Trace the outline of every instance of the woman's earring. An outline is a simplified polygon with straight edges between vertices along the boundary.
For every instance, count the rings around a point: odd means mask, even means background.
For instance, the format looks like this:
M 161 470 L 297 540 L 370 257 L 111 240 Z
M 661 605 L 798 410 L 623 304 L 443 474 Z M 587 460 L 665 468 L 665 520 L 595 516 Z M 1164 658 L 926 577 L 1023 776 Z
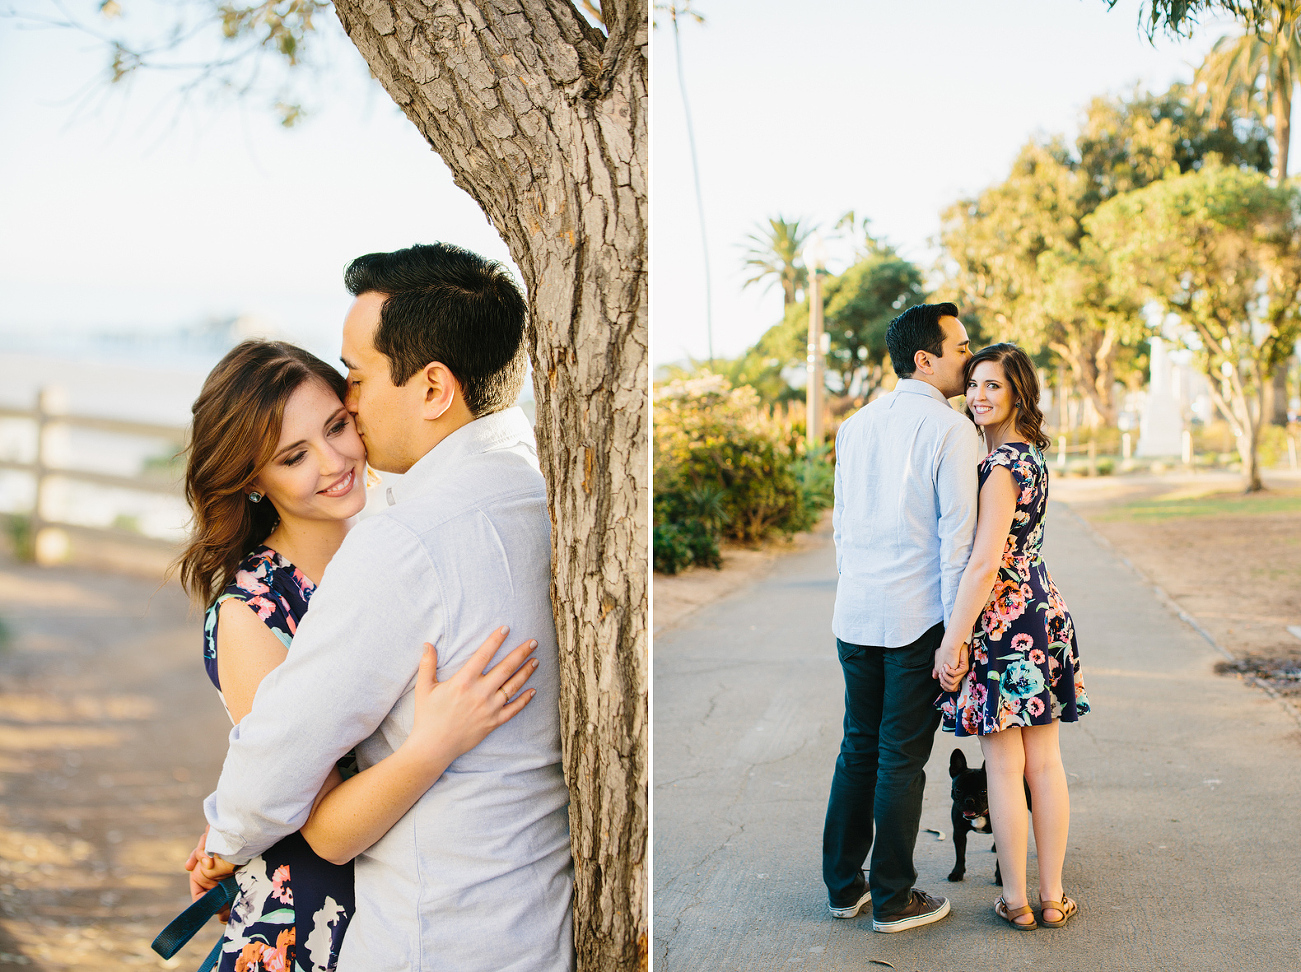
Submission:
M 249 501 L 253 503 L 260 503 L 264 495 L 257 491 L 253 491 L 248 494 Z

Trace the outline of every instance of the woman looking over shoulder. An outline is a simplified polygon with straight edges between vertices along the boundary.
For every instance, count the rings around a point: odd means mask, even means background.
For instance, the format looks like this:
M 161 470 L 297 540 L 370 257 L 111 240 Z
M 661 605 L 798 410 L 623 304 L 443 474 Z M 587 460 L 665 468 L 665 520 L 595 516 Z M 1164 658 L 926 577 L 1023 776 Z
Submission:
M 1062 875 L 1069 823 L 1069 794 L 1059 746 L 1058 723 L 1075 721 L 1090 710 L 1081 676 L 1072 620 L 1040 554 L 1047 500 L 1048 473 L 1042 450 L 1050 441 L 1042 430 L 1038 379 L 1031 360 L 1018 346 L 1004 343 L 985 348 L 966 362 L 965 379 L 968 414 L 981 429 L 989 452 L 979 464 L 979 517 L 972 553 L 960 583 L 950 623 L 935 657 L 935 676 L 947 692 L 937 701 L 943 728 L 960 736 L 978 735 L 986 762 L 990 813 L 1004 889 L 993 910 L 1018 930 L 1064 926 L 1078 906 L 1063 892 Z M 1030 787 L 1039 874 L 1040 915 L 1037 921 L 1026 890 L 1028 817 L 1023 778 Z M 963 676 L 968 640 L 970 670 Z
M 180 561 L 181 581 L 193 599 L 205 606 L 204 665 L 234 723 L 250 712 L 260 681 L 283 661 L 317 584 L 365 504 L 366 457 L 364 445 L 344 404 L 345 381 L 331 366 L 300 348 L 282 342 L 248 341 L 229 352 L 208 377 L 195 403 L 185 494 L 194 514 L 193 536 Z M 342 765 L 329 771 L 303 830 L 285 838 L 236 872 L 239 890 L 224 937 L 219 971 L 264 967 L 333 969 L 354 906 L 352 858 L 378 840 L 442 774 L 450 763 L 520 711 L 534 697 L 531 689 L 516 696 L 537 664 L 528 657 L 537 643 L 522 644 L 487 673 L 483 672 L 507 636 L 504 628 L 494 631 L 463 669 L 441 686 L 436 680 L 436 651 L 427 644 L 416 677 L 414 730 L 395 753 L 363 772 Z M 203 853 L 203 839 L 187 864 L 195 897 L 236 869 Z

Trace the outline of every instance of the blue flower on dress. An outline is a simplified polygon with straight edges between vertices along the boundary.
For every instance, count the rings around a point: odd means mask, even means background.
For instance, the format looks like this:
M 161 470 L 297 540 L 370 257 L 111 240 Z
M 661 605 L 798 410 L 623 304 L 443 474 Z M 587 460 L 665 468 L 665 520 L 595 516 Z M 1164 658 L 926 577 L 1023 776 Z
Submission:
M 1043 675 L 1039 668 L 1027 659 L 1022 658 L 1010 662 L 1001 677 L 1001 691 L 1015 698 L 1029 698 L 1039 694 L 1046 688 Z

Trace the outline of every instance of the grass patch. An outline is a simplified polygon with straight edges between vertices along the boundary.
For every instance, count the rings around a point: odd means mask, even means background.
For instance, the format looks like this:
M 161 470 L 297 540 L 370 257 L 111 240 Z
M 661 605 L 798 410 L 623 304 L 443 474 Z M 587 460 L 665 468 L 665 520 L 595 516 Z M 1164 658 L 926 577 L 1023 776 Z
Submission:
M 1130 520 L 1147 522 L 1202 517 L 1277 514 L 1301 514 L 1301 494 L 1290 492 L 1283 494 L 1269 492 L 1253 495 L 1244 495 L 1239 493 L 1215 494 L 1199 497 L 1175 496 L 1144 499 L 1106 509 L 1094 514 L 1093 518 L 1104 521 Z

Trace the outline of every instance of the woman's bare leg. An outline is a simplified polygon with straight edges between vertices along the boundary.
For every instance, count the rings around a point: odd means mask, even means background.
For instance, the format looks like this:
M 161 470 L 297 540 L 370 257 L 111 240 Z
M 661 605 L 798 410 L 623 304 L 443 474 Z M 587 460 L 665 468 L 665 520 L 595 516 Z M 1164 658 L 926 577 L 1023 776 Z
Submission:
M 1025 775 L 1032 794 L 1033 822 L 1039 874 L 1039 892 L 1041 901 L 1062 901 L 1062 871 L 1067 843 L 1070 813 L 1068 787 L 1059 747 L 1058 721 L 1054 720 L 1051 724 L 1024 728 L 1021 733 L 1025 763 Z M 1047 921 L 1059 921 L 1064 916 L 1054 908 L 1043 913 Z
M 981 736 L 980 741 L 986 764 L 990 816 L 1003 883 L 1003 898 L 1010 910 L 1027 905 L 1026 868 L 1028 837 L 1028 815 L 1023 783 L 1027 758 L 1022 743 L 1022 728 L 1012 727 L 996 733 Z M 1017 922 L 1027 924 L 1034 920 L 1032 915 L 1023 915 Z

